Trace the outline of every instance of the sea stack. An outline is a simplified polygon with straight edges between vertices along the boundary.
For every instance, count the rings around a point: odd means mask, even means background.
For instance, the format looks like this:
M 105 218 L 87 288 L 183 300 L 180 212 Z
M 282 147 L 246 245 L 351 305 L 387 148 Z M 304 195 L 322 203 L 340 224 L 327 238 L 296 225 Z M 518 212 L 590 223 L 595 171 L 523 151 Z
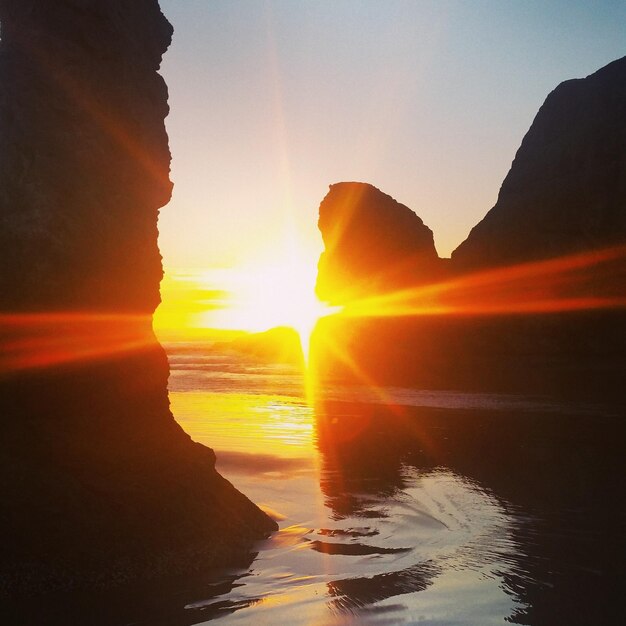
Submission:
M 435 278 L 439 273 L 441 262 L 434 247 L 433 233 L 413 211 L 370 184 L 359 182 L 344 182 L 331 185 L 328 193 L 320 205 L 318 225 L 325 245 L 318 267 L 317 293 L 320 298 L 333 304 L 342 304 L 350 300 L 397 289 Z
M 190 440 L 168 410 L 168 359 L 152 333 L 151 318 L 158 303 L 162 267 L 157 242 L 157 211 L 170 200 L 169 151 L 164 119 L 168 112 L 166 84 L 157 72 L 173 32 L 155 0 L 0 0 L 1 43 L 0 48 L 0 270 L 1 318 L 0 403 L 2 407 L 0 447 L 0 532 L 3 538 L 0 593 L 11 595 L 71 587 L 88 587 L 244 562 L 253 542 L 274 530 L 277 525 L 215 471 L 213 451 Z
M 626 57 L 615 61 L 586 78 L 563 82 L 549 95 L 522 142 L 494 206 L 448 259 L 437 258 L 430 231 L 413 212 L 372 186 L 361 183 L 336 183 L 321 203 L 319 225 L 326 248 L 320 259 L 317 285 L 319 297 L 334 304 L 349 304 L 354 299 L 371 298 L 395 292 L 387 301 L 397 306 L 378 316 L 374 306 L 365 317 L 326 319 L 315 337 L 316 363 L 325 375 L 354 379 L 361 383 L 404 384 L 415 387 L 576 393 L 582 390 L 607 395 L 623 393 L 620 379 L 626 363 L 625 303 L 626 299 Z M 406 294 L 413 294 L 413 301 L 406 307 Z

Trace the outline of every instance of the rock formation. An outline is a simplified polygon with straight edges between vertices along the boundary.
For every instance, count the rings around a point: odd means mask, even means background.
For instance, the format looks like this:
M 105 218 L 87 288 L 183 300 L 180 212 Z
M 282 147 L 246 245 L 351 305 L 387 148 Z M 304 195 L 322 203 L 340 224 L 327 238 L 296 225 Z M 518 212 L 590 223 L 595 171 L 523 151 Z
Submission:
M 601 248 L 626 243 L 626 56 L 611 63 L 584 79 L 569 80 L 561 84 L 549 95 L 537 114 L 516 155 L 511 168 L 502 185 L 496 204 L 472 230 L 467 238 L 452 254 L 453 263 L 460 269 L 511 264 Z
M 326 247 L 319 261 L 317 291 L 320 298 L 334 304 L 372 293 L 396 289 L 412 284 L 417 278 L 435 275 L 440 262 L 434 244 L 432 232 L 413 211 L 371 185 L 357 182 L 332 184 L 328 193 L 320 205 L 318 225 Z
M 351 304 L 354 300 L 410 286 L 425 287 L 410 305 L 423 308 L 417 315 L 394 318 L 328 319 L 316 337 L 317 364 L 329 374 L 371 380 L 437 387 L 443 386 L 547 390 L 575 389 L 597 382 L 602 389 L 617 390 L 619 374 L 626 363 L 626 337 L 623 304 L 626 298 L 626 56 L 586 78 L 563 83 L 549 95 L 525 137 L 501 189 L 496 205 L 453 253 L 451 259 L 437 259 L 430 232 L 413 213 L 370 185 L 347 183 L 335 184 L 320 206 L 320 227 L 326 247 L 319 262 L 318 295 L 334 304 Z M 601 310 L 593 309 L 602 299 L 623 305 Z M 428 313 L 430 309 L 447 310 L 446 315 Z M 587 255 L 571 262 L 570 255 Z
M 167 399 L 168 360 L 152 333 L 151 316 L 158 303 L 162 269 L 157 243 L 157 210 L 170 200 L 169 151 L 164 119 L 168 111 L 166 86 L 157 71 L 173 31 L 154 0 L 0 0 L 1 43 L 0 48 L 0 271 L 1 315 L 0 404 L 2 408 L 0 446 L 0 533 L 3 538 L 0 593 L 18 594 L 62 587 L 90 586 L 202 569 L 246 560 L 253 541 L 270 533 L 277 525 L 216 472 L 213 451 L 191 440 L 172 418 Z
M 254 361 L 277 364 L 278 363 L 291 365 L 302 368 L 304 364 L 304 360 L 300 337 L 298 333 L 294 328 L 286 326 L 278 326 L 262 332 L 251 333 L 226 341 L 215 342 L 211 348 L 218 354 L 226 352 L 231 352 Z

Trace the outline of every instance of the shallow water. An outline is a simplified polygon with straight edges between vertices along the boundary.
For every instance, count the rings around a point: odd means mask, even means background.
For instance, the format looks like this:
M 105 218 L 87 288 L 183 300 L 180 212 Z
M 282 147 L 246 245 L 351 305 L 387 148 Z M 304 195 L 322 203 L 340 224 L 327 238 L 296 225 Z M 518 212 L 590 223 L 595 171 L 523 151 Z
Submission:
M 302 374 L 294 367 L 255 363 L 235 354 L 215 353 L 209 345 L 176 343 L 166 346 L 171 365 L 170 398 L 174 416 L 193 438 L 216 449 L 218 470 L 279 522 L 280 531 L 257 545 L 249 567 L 131 585 L 112 590 L 50 596 L 16 607 L 20 620 L 0 618 L 1 624 L 56 624 L 176 626 L 211 623 L 309 625 L 411 624 L 452 625 L 529 624 L 535 626 L 608 626 L 625 624 L 623 595 L 626 513 L 623 503 L 625 420 L 624 407 L 529 396 L 328 385 L 306 395 Z
M 258 546 L 258 555 L 248 569 L 228 573 L 185 598 L 175 623 L 198 624 L 219 618 L 222 623 L 263 624 L 587 624 L 621 623 L 620 585 L 624 522 L 621 494 L 623 428 L 620 408 L 518 396 L 327 386 L 306 402 L 301 374 L 294 368 L 248 362 L 235 355 L 206 353 L 191 345 L 168 346 L 171 361 L 170 396 L 175 417 L 193 438 L 215 448 L 220 472 L 279 521 L 280 531 Z

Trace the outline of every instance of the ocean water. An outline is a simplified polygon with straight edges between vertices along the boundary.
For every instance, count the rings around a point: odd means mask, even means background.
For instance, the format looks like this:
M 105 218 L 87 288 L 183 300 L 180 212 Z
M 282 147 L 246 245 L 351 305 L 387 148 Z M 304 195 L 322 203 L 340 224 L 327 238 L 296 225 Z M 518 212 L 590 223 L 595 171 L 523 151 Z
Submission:
M 622 603 L 624 538 L 623 475 L 623 414 L 620 407 L 563 401 L 551 398 L 326 384 L 306 393 L 302 372 L 292 366 L 258 363 L 233 353 L 216 353 L 208 346 L 179 343 L 166 346 L 171 363 L 170 400 L 175 417 L 191 437 L 216 449 L 219 471 L 280 523 L 280 531 L 256 547 L 257 555 L 247 568 L 220 573 L 212 579 L 179 589 L 167 604 L 167 617 L 135 613 L 133 623 L 194 624 L 211 623 L 321 625 L 358 624 L 451 624 L 485 626 L 491 624 L 624 624 Z
M 386 625 L 402 624 L 487 626 L 493 624 L 526 624 L 534 626 L 608 626 L 624 624 L 626 509 L 624 505 L 625 408 L 598 401 L 581 403 L 554 398 L 334 384 L 306 385 L 301 370 L 292 366 L 257 362 L 205 343 L 166 343 L 171 370 L 169 386 L 173 415 L 193 439 L 215 448 L 219 472 L 278 521 L 280 530 L 254 547 L 248 566 L 80 594 L 55 595 L 24 603 L 26 618 L 5 620 L 0 613 L 0 623 L 27 625 L 64 624 L 95 626 L 188 626 L 207 623 L 284 626 Z

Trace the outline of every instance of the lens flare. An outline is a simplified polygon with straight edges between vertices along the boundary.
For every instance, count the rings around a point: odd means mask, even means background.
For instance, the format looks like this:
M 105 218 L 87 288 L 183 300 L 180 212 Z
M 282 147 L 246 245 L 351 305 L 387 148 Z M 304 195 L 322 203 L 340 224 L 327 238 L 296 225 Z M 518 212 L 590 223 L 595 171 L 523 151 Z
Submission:
M 41 368 L 102 359 L 142 349 L 150 346 L 155 340 L 151 330 L 151 317 L 142 315 L 122 315 L 68 312 L 33 314 L 0 314 L 0 374 L 36 368 Z

